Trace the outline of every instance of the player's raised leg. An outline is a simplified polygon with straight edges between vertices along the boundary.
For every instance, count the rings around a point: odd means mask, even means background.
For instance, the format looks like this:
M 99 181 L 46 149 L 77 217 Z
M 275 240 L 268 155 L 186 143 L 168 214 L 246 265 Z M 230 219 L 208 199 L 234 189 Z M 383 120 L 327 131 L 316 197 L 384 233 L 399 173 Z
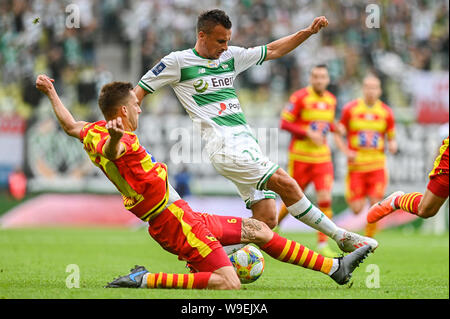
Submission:
M 442 143 L 439 149 L 439 153 L 435 160 L 433 169 L 429 174 L 429 181 L 425 193 L 423 194 L 416 192 L 405 194 L 399 191 L 392 194 L 382 201 L 372 206 L 369 211 L 367 218 L 368 223 L 373 223 L 388 215 L 397 209 L 401 209 L 405 211 L 420 216 L 418 217 L 426 218 L 434 216 L 439 210 L 449 195 L 449 138 L 447 137 Z
M 374 223 L 386 216 L 399 209 L 416 215 L 423 218 L 428 218 L 434 216 L 447 199 L 445 198 L 437 196 L 427 189 L 424 194 L 418 192 L 406 193 L 406 194 L 400 191 L 395 192 L 383 200 L 372 206 L 369 210 L 367 218 L 368 223 Z
M 379 246 L 376 240 L 353 233 L 339 227 L 333 222 L 322 212 L 309 201 L 295 181 L 283 170 L 280 167 L 268 180 L 266 187 L 280 195 L 290 214 L 307 225 L 323 233 L 336 241 L 341 250 L 346 252 L 350 252 L 364 245 L 369 245 L 373 251 Z

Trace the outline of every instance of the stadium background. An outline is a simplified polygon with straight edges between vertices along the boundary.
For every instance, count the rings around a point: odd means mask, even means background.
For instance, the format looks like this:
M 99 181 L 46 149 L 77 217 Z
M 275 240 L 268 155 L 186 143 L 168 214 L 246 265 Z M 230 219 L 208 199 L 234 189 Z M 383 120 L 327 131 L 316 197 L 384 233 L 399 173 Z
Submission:
M 263 149 L 271 159 L 286 168 L 289 134 L 278 129 L 280 113 L 290 93 L 306 85 L 310 68 L 315 64 L 327 63 L 332 80 L 329 89 L 338 98 L 338 116 L 343 104 L 361 95 L 361 80 L 368 71 L 376 72 L 382 80 L 383 92 L 382 100 L 392 107 L 396 117 L 399 154 L 388 157 L 390 184 L 388 190 L 423 191 L 438 147 L 448 130 L 449 106 L 448 83 L 449 56 L 448 39 L 449 32 L 448 1 L 354 1 L 350 0 L 326 1 L 225 0 L 221 1 L 163 0 L 134 1 L 130 0 L 101 1 L 1 0 L 0 5 L 0 214 L 15 208 L 16 219 L 3 220 L 3 227 L 22 227 L 27 225 L 70 224 L 129 224 L 129 217 L 111 221 L 111 209 L 123 213 L 119 197 L 111 184 L 90 162 L 78 142 L 65 136 L 56 121 L 48 100 L 33 87 L 37 74 L 46 73 L 55 79 L 57 89 L 66 105 L 77 119 L 93 121 L 102 118 L 95 100 L 102 85 L 114 79 L 135 82 L 161 58 L 172 51 L 193 47 L 195 40 L 195 23 L 197 15 L 206 8 L 220 7 L 228 13 L 234 25 L 231 44 L 247 47 L 263 44 L 306 27 L 315 16 L 326 15 L 330 25 L 287 56 L 241 74 L 236 82 L 237 92 L 248 121 L 255 130 Z M 232 183 L 216 173 L 208 160 L 199 155 L 202 149 L 196 129 L 168 86 L 144 100 L 138 136 L 158 160 L 168 164 L 172 185 L 188 181 L 191 195 L 186 195 L 194 208 L 210 212 L 249 216 Z M 334 189 L 334 210 L 339 222 L 358 229 L 364 219 L 351 218 L 344 201 L 346 162 L 331 140 L 336 178 Z M 27 194 L 16 199 L 10 195 L 8 177 L 22 171 L 27 178 Z M 448 203 L 436 218 L 424 223 L 424 229 L 440 232 L 448 230 Z M 380 10 L 380 26 L 367 28 L 368 4 L 376 4 Z M 292 224 L 288 220 L 283 228 L 301 229 L 300 223 Z M 396 226 L 412 220 L 407 219 L 392 223 Z M 98 201 L 109 204 L 102 208 L 95 205 Z M 417 227 L 422 226 L 422 220 L 412 223 Z M 65 210 L 66 220 L 61 215 L 60 210 Z M 79 25 L 74 13 L 79 12 Z M 99 213 L 97 220 L 91 216 Z

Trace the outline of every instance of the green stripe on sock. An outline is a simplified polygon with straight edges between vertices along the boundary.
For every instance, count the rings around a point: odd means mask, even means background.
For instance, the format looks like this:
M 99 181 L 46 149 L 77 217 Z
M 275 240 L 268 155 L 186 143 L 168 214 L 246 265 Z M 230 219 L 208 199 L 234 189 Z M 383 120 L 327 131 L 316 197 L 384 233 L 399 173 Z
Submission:
M 311 204 L 309 208 L 304 212 L 296 216 L 293 216 L 297 219 L 298 219 L 304 216 L 312 209 L 313 205 Z

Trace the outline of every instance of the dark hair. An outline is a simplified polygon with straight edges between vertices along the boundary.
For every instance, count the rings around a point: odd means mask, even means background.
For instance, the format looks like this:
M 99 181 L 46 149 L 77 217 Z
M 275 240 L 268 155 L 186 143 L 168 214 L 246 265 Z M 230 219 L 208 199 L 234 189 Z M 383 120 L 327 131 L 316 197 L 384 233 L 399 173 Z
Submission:
M 324 68 L 328 70 L 328 66 L 325 64 L 316 64 L 318 65 L 314 65 L 311 70 L 318 68 Z
M 98 102 L 100 108 L 106 120 L 113 118 L 116 114 L 118 106 L 125 104 L 130 96 L 130 91 L 133 90 L 133 85 L 129 82 L 119 82 L 115 81 L 107 84 L 102 87 L 99 97 Z
M 213 28 L 218 24 L 222 25 L 225 29 L 231 29 L 232 25 L 231 21 L 227 14 L 223 11 L 218 9 L 212 9 L 214 10 L 203 11 L 199 16 L 197 22 L 197 33 L 201 31 L 206 33 L 210 33 Z

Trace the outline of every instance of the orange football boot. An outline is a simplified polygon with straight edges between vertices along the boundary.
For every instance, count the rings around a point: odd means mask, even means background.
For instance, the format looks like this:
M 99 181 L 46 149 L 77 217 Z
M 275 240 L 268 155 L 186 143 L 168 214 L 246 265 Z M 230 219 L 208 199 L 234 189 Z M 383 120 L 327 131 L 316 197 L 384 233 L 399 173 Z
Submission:
M 396 191 L 383 200 L 373 205 L 369 210 L 367 216 L 367 222 L 370 223 L 374 223 L 398 209 L 393 207 L 392 202 L 392 201 L 395 197 L 404 195 L 404 192 L 400 191 Z

